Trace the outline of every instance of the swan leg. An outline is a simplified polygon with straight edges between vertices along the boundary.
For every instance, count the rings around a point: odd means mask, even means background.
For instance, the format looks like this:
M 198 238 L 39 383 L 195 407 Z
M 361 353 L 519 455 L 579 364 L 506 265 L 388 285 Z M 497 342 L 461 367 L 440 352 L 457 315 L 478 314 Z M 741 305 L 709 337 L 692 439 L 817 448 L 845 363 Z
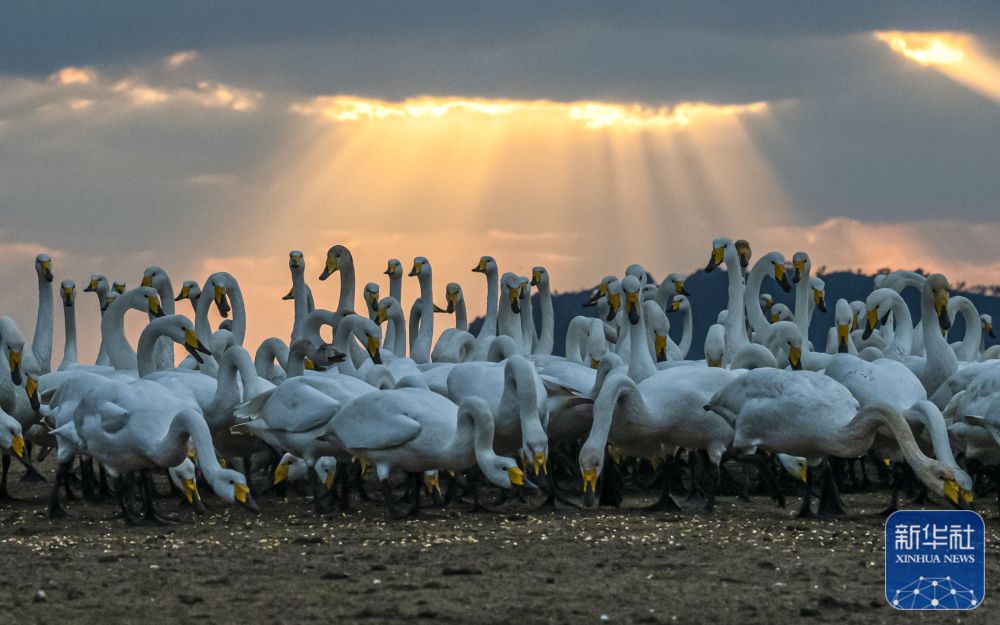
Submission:
M 671 493 L 671 485 L 673 484 L 674 472 L 676 467 L 673 456 L 669 456 L 664 460 L 661 470 L 663 474 L 661 493 L 656 502 L 650 506 L 643 509 L 647 511 L 678 513 L 683 511 L 674 499 Z M 607 474 L 609 472 L 605 471 L 601 475 Z M 602 485 L 602 500 L 604 495 Z
M 309 478 L 312 486 L 314 509 L 316 514 L 324 514 L 331 511 L 330 504 L 332 498 L 322 482 L 318 473 L 314 467 L 309 467 L 308 472 Z
M 901 487 L 903 472 L 902 467 L 900 463 L 895 463 L 892 468 L 891 477 L 891 498 L 889 506 L 880 513 L 884 516 L 888 516 L 897 511 L 898 509 L 899 495 Z
M 130 499 L 133 495 L 132 485 L 125 475 L 120 475 L 115 480 L 115 490 L 121 511 L 121 515 L 126 525 L 132 527 L 136 527 L 145 525 L 141 518 L 137 517 L 132 510 Z
M 400 512 L 396 507 L 395 500 L 392 487 L 388 479 L 382 479 L 380 483 L 383 497 L 388 513 L 390 517 L 397 520 L 405 518 L 405 514 Z
M 701 487 L 698 475 L 702 469 L 707 469 L 707 464 L 702 463 L 703 458 L 701 449 L 694 452 L 688 452 L 687 458 L 687 462 L 690 478 L 690 488 L 684 501 L 691 502 L 706 501 L 706 495 Z M 675 463 L 679 464 L 679 450 L 675 457 Z M 683 488 L 682 480 L 678 480 L 681 484 Z
M 481 473 L 479 468 L 475 466 L 470 472 L 468 480 L 469 489 L 473 498 L 473 507 L 467 512 L 472 513 L 477 513 L 486 512 L 495 513 L 496 511 L 488 507 L 481 502 L 479 495 L 479 489 Z
M 704 505 L 702 511 L 707 514 L 713 512 L 716 499 L 716 494 L 721 478 L 721 472 L 718 464 L 713 463 L 709 457 L 708 452 L 704 450 L 699 450 L 698 454 L 699 458 L 699 464 L 703 465 L 709 473 L 710 478 L 710 487 L 706 494 Z
M 797 515 L 800 518 L 812 518 L 816 516 L 812 511 L 811 507 L 813 492 L 812 494 L 813 479 L 815 471 L 811 469 L 806 469 L 806 480 L 803 487 L 802 503 L 799 511 Z
M 13 502 L 17 500 L 9 495 L 7 486 L 9 469 L 11 462 L 11 456 L 5 452 L 2 457 L 2 473 L 0 473 L 0 501 Z
M 538 510 L 548 510 L 554 512 L 560 512 L 572 509 L 579 509 L 579 506 L 561 496 L 556 485 L 554 467 L 550 472 L 548 464 L 548 460 L 546 460 L 546 467 L 545 471 L 549 476 L 545 484 L 545 489 L 547 492 L 547 496 L 544 502 L 535 509 Z
M 63 482 L 68 480 L 68 476 L 72 470 L 73 461 L 71 458 L 69 461 L 59 464 L 50 496 L 48 510 L 48 519 L 64 518 L 70 516 L 62 506 L 60 500 L 60 491 Z
M 143 500 L 143 520 L 149 525 L 160 526 L 174 524 L 177 522 L 161 515 L 160 515 L 155 506 L 154 497 L 155 489 L 151 469 L 144 469 L 140 471 L 140 478 L 139 488 L 141 489 Z
M 786 505 L 785 495 L 773 470 L 772 456 L 767 455 L 764 451 L 759 450 L 753 454 L 743 456 L 739 459 L 758 468 L 759 479 L 761 483 L 769 492 L 772 499 L 777 503 L 778 507 L 784 509 Z
M 422 473 L 414 473 L 409 476 L 411 495 L 412 493 L 410 507 L 406 515 L 406 518 L 416 518 L 419 514 L 420 502 L 422 487 Z
M 361 501 L 370 501 L 370 498 L 365 488 L 364 481 L 364 475 L 363 475 L 361 463 L 358 462 L 351 465 L 354 466 L 355 482 L 357 485 L 358 494 Z
M 834 473 L 828 461 L 824 463 L 824 478 L 820 502 L 819 501 L 818 512 L 820 516 L 829 517 L 831 516 L 838 517 L 846 515 L 846 511 L 842 500 L 840 496 Z

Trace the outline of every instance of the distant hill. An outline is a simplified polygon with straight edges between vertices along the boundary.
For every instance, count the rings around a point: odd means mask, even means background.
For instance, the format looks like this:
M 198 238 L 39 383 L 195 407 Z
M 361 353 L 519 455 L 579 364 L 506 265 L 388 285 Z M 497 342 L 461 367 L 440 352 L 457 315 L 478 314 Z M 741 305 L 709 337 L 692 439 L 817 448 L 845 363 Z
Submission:
M 689 358 L 696 359 L 703 358 L 704 340 L 708 329 L 715 321 L 719 312 L 727 306 L 727 280 L 725 271 L 720 269 L 708 274 L 698 269 L 685 280 L 685 287 L 691 294 L 690 299 L 694 316 L 693 330 L 694 336 Z M 841 298 L 851 301 L 866 298 L 873 288 L 873 275 L 845 272 L 835 272 L 820 276 L 826 284 L 827 314 L 815 310 L 810 328 L 810 339 L 818 350 L 825 349 L 827 330 L 833 326 L 836 301 Z M 596 316 L 596 309 L 582 306 L 589 296 L 589 290 L 554 294 L 553 299 L 555 318 L 555 355 L 565 355 L 565 334 L 571 319 L 577 315 Z M 991 289 L 973 289 L 982 292 L 952 291 L 953 295 L 965 295 L 976 305 L 980 313 L 991 314 L 1000 327 L 1000 294 L 985 294 Z M 772 280 L 766 278 L 761 292 L 770 293 L 776 301 L 794 307 L 794 292 L 786 293 Z M 913 314 L 914 324 L 920 319 L 917 293 L 912 289 L 907 289 L 904 296 Z M 681 316 L 671 313 L 671 337 L 678 342 L 682 333 Z M 949 341 L 957 341 L 965 330 L 960 317 L 949 335 Z M 477 317 L 470 325 L 473 334 L 478 332 L 483 320 Z M 540 314 L 536 295 L 534 309 L 537 323 Z M 988 346 L 997 341 L 987 339 Z

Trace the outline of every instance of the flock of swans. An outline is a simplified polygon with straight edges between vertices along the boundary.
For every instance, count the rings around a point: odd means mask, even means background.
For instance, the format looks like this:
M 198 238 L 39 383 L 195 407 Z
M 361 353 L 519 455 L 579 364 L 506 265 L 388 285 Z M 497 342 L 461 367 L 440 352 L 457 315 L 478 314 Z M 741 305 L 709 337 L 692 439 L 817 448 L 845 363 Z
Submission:
M 87 500 L 116 496 L 127 524 L 163 523 L 154 501 L 153 471 L 166 471 L 178 494 L 199 512 L 204 509 L 199 486 L 257 512 L 250 476 L 267 468 L 269 484 L 305 480 L 319 512 L 348 509 L 351 488 L 363 489 L 365 471 L 372 466 L 392 516 L 417 514 L 422 490 L 440 497 L 439 474 L 480 505 L 476 488 L 482 479 L 515 495 L 544 488 L 547 506 L 565 504 L 552 472 L 558 456 L 562 471 L 582 478 L 583 504 L 622 503 L 622 459 L 648 459 L 665 472 L 655 510 L 679 511 L 671 491 L 682 458 L 704 488 L 706 510 L 711 510 L 724 459 L 754 464 L 783 505 L 777 478 L 802 480 L 805 492 L 800 516 L 844 514 L 831 462 L 849 463 L 869 455 L 893 467 L 892 509 L 905 472 L 956 507 L 970 504 L 975 479 L 996 481 L 1000 471 L 1000 349 L 983 349 L 993 324 L 964 297 L 950 296 L 947 278 L 902 271 L 880 276 L 866 301 L 838 301 L 826 345 L 817 350 L 807 339 L 814 309 L 826 310 L 825 284 L 811 270 L 808 254 L 768 253 L 752 264 L 749 243 L 718 238 L 705 271 L 726 268 L 729 302 L 705 337 L 703 361 L 686 359 L 692 343 L 692 296 L 678 273 L 657 284 L 640 264 L 601 279 L 587 302 L 598 315 L 574 317 L 568 328 L 565 357 L 552 356 L 554 323 L 549 273 L 535 266 L 530 278 L 500 271 L 493 257 L 483 256 L 473 270 L 487 279 L 484 323 L 473 335 L 460 284 L 447 284 L 442 307 L 435 305 L 431 263 L 418 256 L 407 275 L 416 279 L 420 295 L 407 315 L 401 305 L 405 266 L 397 259 L 387 261 L 388 297 L 376 282 L 364 285 L 364 311 L 355 311 L 355 270 L 351 252 L 340 244 L 329 249 L 319 280 L 340 276 L 337 310 L 316 309 L 300 251 L 288 254 L 294 312 L 289 341 L 268 337 L 251 356 L 245 343 L 247 313 L 238 282 L 229 272 L 214 273 L 202 284 L 186 280 L 177 294 L 165 270 L 149 266 L 135 289 L 95 274 L 84 291 L 95 293 L 101 313 L 99 356 L 93 365 L 77 362 L 76 284 L 65 279 L 58 288 L 65 324 L 65 353 L 53 370 L 54 267 L 44 253 L 35 260 L 39 294 L 37 320 L 30 346 L 9 316 L 0 320 L 0 442 L 4 456 L 0 497 L 6 501 L 12 457 L 25 464 L 28 479 L 42 479 L 31 462 L 53 451 L 58 464 L 47 508 L 50 518 L 67 516 L 63 502 L 77 484 Z M 124 332 L 124 318 L 130 309 L 150 317 L 134 349 Z M 761 291 L 766 280 L 796 295 L 791 310 Z M 406 474 L 408 509 L 399 511 L 390 476 Z M 920 321 L 915 324 L 900 293 L 911 287 L 920 293 Z M 434 341 L 434 314 L 450 314 L 456 322 Z M 956 314 L 964 317 L 964 337 L 950 344 L 946 335 Z M 685 332 L 678 343 L 669 337 L 670 317 L 680 318 Z M 216 328 L 208 318 L 213 305 L 224 320 Z M 175 311 L 187 300 L 195 321 Z M 331 345 L 320 337 L 325 325 L 333 331 Z M 175 343 L 188 354 L 176 363 Z M 817 513 L 812 508 L 814 485 L 819 494 Z M 537 329 L 532 304 L 542 307 Z

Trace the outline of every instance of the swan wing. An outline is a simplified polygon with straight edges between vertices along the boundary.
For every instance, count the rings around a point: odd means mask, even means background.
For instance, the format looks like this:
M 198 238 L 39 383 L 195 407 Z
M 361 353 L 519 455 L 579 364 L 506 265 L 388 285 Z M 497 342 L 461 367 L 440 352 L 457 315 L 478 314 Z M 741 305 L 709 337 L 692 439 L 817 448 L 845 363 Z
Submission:
M 413 440 L 420 434 L 422 427 L 420 422 L 404 414 L 395 411 L 371 413 L 364 411 L 349 411 L 339 415 L 332 425 L 335 433 L 345 447 L 352 450 L 393 448 L 403 445 Z

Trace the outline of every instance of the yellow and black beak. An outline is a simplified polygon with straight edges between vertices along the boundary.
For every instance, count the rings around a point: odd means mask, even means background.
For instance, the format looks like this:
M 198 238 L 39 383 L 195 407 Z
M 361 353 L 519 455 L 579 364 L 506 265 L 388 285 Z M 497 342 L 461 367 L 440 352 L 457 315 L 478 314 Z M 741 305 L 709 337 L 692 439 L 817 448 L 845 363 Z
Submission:
M 547 465 L 547 457 L 545 452 L 534 452 L 532 458 L 532 467 L 535 475 L 537 476 L 543 473 L 548 474 Z
M 607 297 L 609 306 L 609 311 L 606 320 L 610 322 L 615 319 L 615 318 L 621 309 L 621 294 L 616 292 L 614 293 L 608 293 Z
M 64 287 L 62 290 L 62 297 L 64 304 L 64 306 L 68 308 L 73 306 L 75 298 L 75 289 L 71 287 Z
M 949 297 L 947 291 L 941 291 L 935 293 L 935 308 L 938 318 L 939 326 L 943 333 L 951 328 L 951 322 L 948 311 L 948 305 Z
M 38 382 L 31 374 L 26 376 L 25 390 L 28 397 L 30 405 L 33 411 L 37 411 L 41 409 L 40 400 L 38 394 Z
M 710 367 L 721 367 L 722 363 L 721 359 L 718 360 L 710 358 L 707 358 L 707 366 Z
M 534 270 L 532 272 L 532 277 L 530 282 L 530 286 L 536 286 L 540 283 L 542 279 L 542 275 L 540 271 Z
M 425 489 L 428 495 L 432 496 L 436 493 L 439 497 L 442 493 L 439 480 L 437 474 L 430 474 L 424 476 L 423 480 Z
M 19 459 L 24 459 L 25 447 L 25 441 L 21 435 L 15 435 L 12 440 L 10 449 L 13 454 Z
M 486 273 L 487 267 L 488 263 L 487 263 L 486 259 L 480 259 L 480 260 L 476 267 L 472 268 L 472 272 Z
M 164 316 L 160 302 L 159 297 L 155 295 L 150 295 L 147 297 L 148 311 L 154 318 L 158 318 Z
M 808 483 L 808 466 L 806 462 L 802 462 L 800 466 L 799 472 L 799 476 L 800 481 L 804 483 Z
M 54 277 L 52 271 L 52 265 L 50 260 L 41 261 L 39 269 L 41 274 L 45 281 L 51 283 Z
M 323 270 L 319 277 L 320 280 L 326 280 L 329 276 L 338 271 L 338 263 L 336 257 L 328 256 Z
M 813 293 L 814 303 L 817 309 L 825 313 L 829 311 L 825 303 L 825 292 L 814 288 Z
M 859 312 L 853 312 L 852 316 L 851 331 L 859 330 L 859 323 L 860 325 L 859 316 Z
M 394 264 L 388 264 L 386 270 L 382 274 L 392 276 L 394 272 L 393 265 Z
M 684 281 L 675 281 L 674 284 L 675 290 L 675 294 L 690 296 L 690 293 L 686 290 Z
M 525 477 L 523 473 L 520 468 L 516 467 L 510 467 L 506 469 L 510 481 L 513 486 L 525 486 Z
M 126 283 L 119 282 L 115 282 L 112 287 L 114 291 L 120 295 L 125 293 L 127 287 Z
M 447 306 L 445 311 L 449 314 L 453 314 L 457 305 L 458 297 L 458 292 L 446 292 L 446 298 Z
M 996 338 L 993 328 L 993 324 L 991 322 L 987 322 L 983 324 L 983 333 L 987 335 L 991 338 Z
M 947 499 L 955 506 L 959 508 L 966 508 L 973 502 L 974 498 L 973 493 L 964 489 L 953 479 L 944 480 L 944 487 L 943 492 Z
M 287 480 L 288 479 L 289 465 L 285 464 L 279 464 L 276 468 L 274 474 L 273 485 L 277 485 Z
M 801 359 L 802 351 L 800 347 L 795 345 L 790 345 L 788 349 L 788 360 L 793 370 L 802 370 L 802 364 Z
M 776 281 L 785 292 L 790 292 L 792 288 L 792 284 L 789 282 L 785 266 L 781 263 L 774 263 L 774 276 Z
M 287 294 L 282 297 L 282 300 L 293 300 L 294 298 L 294 286 Z
M 145 274 L 141 281 L 141 287 L 153 287 L 153 276 L 150 274 Z
M 626 308 L 626 313 L 630 323 L 634 325 L 638 323 L 640 319 L 638 292 L 625 292 Z
M 705 272 L 711 272 L 723 263 L 725 247 L 717 247 L 713 249 L 710 260 L 705 268 Z
M 382 361 L 380 353 L 380 345 L 379 338 L 373 335 L 369 335 L 366 342 L 366 349 L 374 364 L 382 364 Z
M 190 285 L 184 285 L 181 289 L 179 295 L 175 297 L 175 301 L 181 301 L 188 298 L 190 295 Z
M 846 324 L 837 324 L 838 344 L 838 353 L 848 353 L 849 351 L 850 325 Z
M 742 240 L 735 242 L 735 244 L 739 257 L 742 270 L 747 268 L 752 255 L 752 251 L 748 242 Z
M 249 487 L 246 484 L 236 483 L 233 485 L 234 489 L 234 499 L 250 511 L 257 513 L 259 509 L 251 496 Z
M 596 499 L 597 481 L 598 475 L 596 468 L 590 468 L 582 471 L 583 484 L 584 504 L 586 507 L 590 507 L 595 503 Z
M 519 286 L 518 287 L 508 288 L 508 295 L 509 303 L 511 310 L 514 314 L 520 314 L 520 302 L 519 304 L 521 290 Z
M 206 348 L 201 342 L 194 331 L 187 328 L 184 332 L 184 346 L 186 351 L 199 363 L 205 363 L 201 355 L 202 354 L 211 356 L 211 351 Z
M 668 342 L 666 335 L 655 334 L 654 343 L 657 362 L 664 362 L 668 360 L 667 347 Z
M 866 312 L 866 326 L 861 338 L 866 340 L 870 338 L 878 323 L 878 314 L 877 309 L 871 309 Z
M 408 275 L 409 277 L 419 276 L 422 270 L 423 262 L 414 262 L 414 263 Z
M 376 323 L 380 324 L 387 321 L 388 315 L 387 308 L 381 308 L 381 307 L 376 310 Z
M 671 303 L 671 307 L 670 311 L 675 312 L 680 310 L 680 300 L 676 299 L 674 299 Z
M 186 479 L 182 481 L 182 491 L 188 503 L 193 505 L 195 501 L 200 499 L 197 487 L 197 483 L 195 479 Z
M 301 268 L 303 265 L 303 259 L 302 255 L 298 254 L 289 254 L 289 266 L 293 268 Z
M 98 286 L 98 281 L 94 279 L 92 279 L 91 281 L 90 279 L 88 286 L 83 290 L 86 292 L 93 292 L 97 290 Z
M 20 385 L 22 381 L 21 370 L 22 356 L 22 352 L 10 349 L 8 355 L 8 362 L 11 373 L 11 379 L 14 385 Z
M 374 311 L 378 303 L 379 297 L 379 293 L 376 291 L 368 291 L 367 294 L 367 302 L 370 309 Z
M 110 296 L 106 296 L 103 301 L 101 307 L 101 311 L 106 311 L 111 304 L 114 300 L 114 297 Z

